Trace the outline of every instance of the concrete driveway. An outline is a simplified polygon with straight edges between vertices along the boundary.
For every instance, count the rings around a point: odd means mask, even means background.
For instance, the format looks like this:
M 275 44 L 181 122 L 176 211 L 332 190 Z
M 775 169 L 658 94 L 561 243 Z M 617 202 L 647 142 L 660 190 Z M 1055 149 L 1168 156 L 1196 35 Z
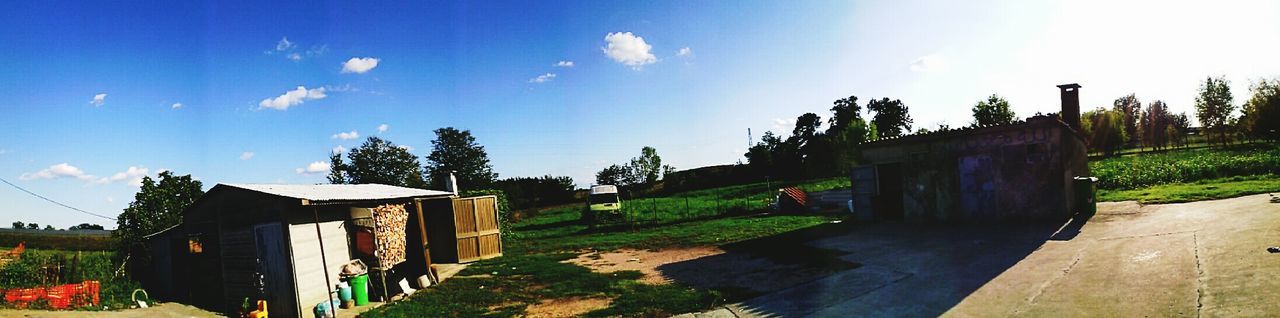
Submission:
M 1280 204 L 1269 203 L 1267 194 L 1232 199 L 1179 204 L 1141 206 L 1132 202 L 1099 204 L 1099 214 L 1088 220 L 1077 220 L 1068 225 L 1042 224 L 947 225 L 895 224 L 871 224 L 856 228 L 848 233 L 809 242 L 810 246 L 843 252 L 839 259 L 861 266 L 702 314 L 711 316 L 744 317 L 956 316 L 961 317 L 1026 316 L 1212 317 L 1271 316 L 1280 313 L 1280 254 L 1267 253 L 1267 246 L 1280 246 Z

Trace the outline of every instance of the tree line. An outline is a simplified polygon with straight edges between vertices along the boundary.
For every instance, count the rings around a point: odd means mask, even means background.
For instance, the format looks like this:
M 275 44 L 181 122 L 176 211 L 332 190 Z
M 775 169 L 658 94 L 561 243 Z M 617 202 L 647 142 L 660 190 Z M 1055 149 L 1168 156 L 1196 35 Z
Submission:
M 1082 113 L 1082 132 L 1086 137 L 1091 151 L 1111 155 L 1123 149 L 1141 147 L 1157 150 L 1188 145 L 1188 135 L 1194 132 L 1188 113 L 1172 113 L 1165 101 L 1157 100 L 1147 104 L 1145 108 L 1135 93 L 1115 99 L 1111 108 L 1100 108 Z M 1194 115 L 1200 124 L 1199 133 L 1205 136 L 1210 145 L 1227 145 L 1234 141 L 1268 140 L 1274 142 L 1280 138 L 1280 79 L 1261 79 L 1251 85 L 1249 99 L 1240 105 L 1238 114 L 1229 82 L 1224 76 L 1211 77 L 1199 85 L 1194 103 Z
M 83 230 L 104 230 L 103 225 L 85 223 L 81 223 L 67 228 L 68 231 Z M 12 224 L 12 229 L 24 229 L 33 230 L 40 229 L 39 223 L 27 223 L 20 221 L 14 221 Z M 51 225 L 46 225 L 42 230 L 52 231 L 57 229 Z

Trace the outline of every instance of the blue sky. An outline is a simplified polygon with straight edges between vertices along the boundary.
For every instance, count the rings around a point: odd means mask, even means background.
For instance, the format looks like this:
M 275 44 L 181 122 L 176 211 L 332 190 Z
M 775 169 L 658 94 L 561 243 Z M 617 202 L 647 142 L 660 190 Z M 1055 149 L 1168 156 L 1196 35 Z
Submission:
M 573 1 L 511 4 L 482 2 L 386 3 L 312 3 L 26 2 L 10 4 L 0 15 L 0 124 L 9 132 L 0 139 L 0 177 L 69 205 L 114 216 L 132 200 L 138 178 L 165 170 L 194 175 L 205 183 L 322 183 L 325 159 L 336 147 L 351 148 L 368 136 L 384 137 L 423 157 L 429 150 L 433 129 L 449 126 L 470 130 L 486 148 L 500 176 L 568 175 L 584 186 L 602 166 L 626 161 L 646 145 L 655 146 L 666 163 L 682 168 L 737 162 L 747 146 L 746 130 L 786 132 L 797 115 L 813 111 L 825 117 L 832 100 L 847 96 L 900 98 L 910 107 L 917 126 L 965 125 L 972 103 L 994 92 L 1007 97 L 1020 116 L 1058 110 L 1056 84 L 1079 82 L 1085 108 L 1109 105 L 1114 98 L 1134 91 L 1145 102 L 1162 98 L 1176 111 L 1191 111 L 1195 88 L 1206 75 L 1227 75 L 1238 102 L 1245 99 L 1250 79 L 1280 76 L 1280 6 L 1273 2 L 1220 2 L 1200 4 L 1149 2 L 750 1 L 651 1 L 640 2 Z M 65 227 L 83 222 L 115 224 L 52 205 L 6 186 L 0 188 L 0 218 Z

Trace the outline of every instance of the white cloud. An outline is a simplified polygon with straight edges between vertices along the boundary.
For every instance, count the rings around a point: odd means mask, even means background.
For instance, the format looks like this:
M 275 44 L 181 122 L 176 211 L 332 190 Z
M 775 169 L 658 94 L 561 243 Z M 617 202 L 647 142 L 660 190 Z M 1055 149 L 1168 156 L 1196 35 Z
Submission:
M 240 154 L 239 157 L 240 160 L 248 160 L 252 158 L 256 155 L 254 152 L 250 151 L 245 151 Z
M 289 91 L 277 97 L 262 100 L 258 105 L 262 108 L 269 108 L 279 110 L 285 110 L 292 106 L 303 103 L 306 100 L 316 100 L 326 98 L 325 87 L 311 89 L 307 89 L 303 86 L 299 86 L 294 90 Z
M 352 73 L 363 74 L 375 68 L 379 63 L 381 59 L 369 57 L 363 58 L 352 58 L 345 62 L 343 65 L 341 73 Z
M 325 162 L 319 161 L 315 161 L 302 168 L 296 168 L 295 172 L 299 174 L 311 174 L 328 172 L 330 168 L 330 164 Z
M 775 130 L 777 135 L 781 136 L 790 131 L 788 128 L 793 126 L 793 122 L 790 121 L 784 118 L 774 118 L 772 122 L 772 126 L 773 130 Z
M 337 134 L 332 135 L 331 138 L 345 140 L 349 140 L 358 138 L 359 136 L 358 132 L 355 130 L 348 132 L 341 132 Z
M 86 181 L 92 181 L 95 177 L 85 174 L 80 168 L 64 163 L 60 163 L 38 171 L 30 173 L 25 173 L 18 177 L 21 181 L 46 179 L 69 178 L 74 178 Z
M 287 37 L 282 37 L 282 38 L 277 44 L 275 50 L 278 51 L 285 51 L 290 50 L 296 47 L 296 44 L 288 40 Z
M 687 47 L 683 47 L 677 51 L 676 56 L 681 56 L 681 57 L 685 56 L 689 56 L 693 53 L 692 52 L 691 48 Z
M 185 106 L 181 103 L 175 103 L 171 105 L 171 109 L 179 109 Z
M 530 83 L 544 83 L 553 80 L 557 75 L 554 73 L 545 73 L 529 80 L 527 81 Z
M 326 91 L 333 92 L 358 92 L 361 90 L 357 87 L 355 87 L 348 83 L 341 86 L 337 86 L 325 85 Z
M 646 43 L 643 38 L 636 36 L 630 32 L 618 32 L 614 33 L 608 33 L 605 38 L 607 46 L 601 49 L 607 56 L 615 61 L 629 66 L 635 69 L 639 69 L 644 65 L 655 63 L 657 60 L 656 56 L 652 53 L 652 46 Z
M 345 153 L 347 149 L 343 146 L 341 145 L 337 145 L 339 146 L 335 146 L 332 150 L 332 153 L 340 154 Z
M 945 71 L 950 68 L 948 64 L 939 54 L 930 54 L 918 58 L 911 63 L 909 69 L 915 72 L 928 73 Z
M 105 101 L 105 97 L 108 95 L 105 93 L 100 93 L 95 95 L 89 103 L 95 106 L 102 106 Z
M 302 56 L 298 53 L 294 52 L 296 53 L 291 53 L 285 56 L 287 58 L 294 61 L 298 61 L 302 59 Z
M 558 67 L 571 68 L 575 66 L 575 63 L 572 61 L 562 60 L 553 65 L 554 67 Z
M 134 185 L 136 186 L 141 185 L 142 177 L 147 176 L 149 172 L 149 169 L 142 167 L 131 166 L 124 171 L 116 173 L 109 177 L 101 178 L 94 180 L 95 183 L 102 184 L 119 182 L 124 181 L 128 181 L 130 185 Z
M 143 167 L 131 166 L 124 171 L 116 173 L 108 177 L 97 177 L 86 173 L 80 168 L 64 163 L 60 163 L 35 172 L 22 174 L 19 179 L 24 181 L 46 179 L 72 178 L 92 184 L 105 184 L 126 181 L 133 185 L 140 185 L 142 177 L 148 175 L 150 169 Z
M 389 129 L 389 125 L 384 123 L 385 124 L 382 124 L 377 127 L 377 131 L 380 133 L 384 133 L 385 132 Z

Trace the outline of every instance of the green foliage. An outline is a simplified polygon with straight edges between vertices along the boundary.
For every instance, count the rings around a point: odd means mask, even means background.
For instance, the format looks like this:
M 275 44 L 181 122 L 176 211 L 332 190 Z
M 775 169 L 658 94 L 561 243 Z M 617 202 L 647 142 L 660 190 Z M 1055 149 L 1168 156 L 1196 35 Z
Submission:
M 596 173 L 596 184 L 607 185 L 615 185 L 635 190 L 642 186 L 652 185 L 663 178 L 668 173 L 673 172 L 675 168 L 668 165 L 663 165 L 660 157 L 656 152 L 656 148 L 646 146 L 641 148 L 641 156 L 631 158 L 627 165 L 611 165 Z
M 1207 77 L 1204 83 L 1200 86 L 1195 100 L 1196 114 L 1202 127 L 1208 132 L 1217 132 L 1219 136 L 1219 141 L 1225 145 L 1228 125 L 1235 109 L 1233 102 L 1233 97 L 1230 91 L 1230 82 L 1223 76 L 1217 77 Z
M 33 249 L 28 249 L 21 259 L 0 268 L 0 289 L 44 287 L 94 280 L 101 282 L 100 299 L 103 305 L 116 309 L 127 308 L 131 304 L 129 296 L 133 290 L 140 287 L 137 283 L 115 274 L 120 265 L 115 259 L 114 253 L 105 251 L 85 252 Z M 83 310 L 102 310 L 101 306 L 95 307 L 77 308 Z M 61 268 L 58 272 L 49 272 L 43 268 Z
M 1085 112 L 1082 116 L 1082 129 L 1088 143 L 1089 149 L 1094 152 L 1103 152 L 1109 155 L 1113 154 L 1123 148 L 1125 142 L 1128 138 L 1125 131 L 1124 124 L 1124 114 L 1118 111 L 1099 108 L 1097 110 Z
M 1273 174 L 1280 174 L 1280 149 L 1273 146 L 1260 145 L 1229 149 L 1197 149 L 1114 157 L 1099 161 L 1090 162 L 1090 169 L 1093 175 L 1099 178 L 1098 188 L 1113 190 L 1134 189 L 1172 183 L 1191 183 L 1201 180 L 1242 176 Z
M 113 250 L 118 247 L 110 234 L 83 234 L 72 231 L 64 232 L 52 232 L 0 231 L 0 248 L 11 248 L 22 242 L 27 248 L 46 249 L 61 249 L 91 251 Z
M 461 130 L 451 127 L 435 129 L 436 140 L 432 140 L 432 151 L 427 156 L 425 171 L 430 180 L 432 188 L 443 189 L 448 181 L 450 172 L 454 173 L 457 180 L 458 187 L 462 189 L 478 188 L 476 189 L 491 188 L 499 175 L 494 172 L 488 156 L 483 146 L 479 145 L 469 130 Z
M 1240 121 L 1250 137 L 1261 138 L 1273 141 L 1280 141 L 1280 79 L 1263 79 L 1251 86 L 1251 97 L 1243 104 L 1243 115 Z
M 25 223 L 20 221 L 16 221 L 12 223 L 12 228 L 15 229 L 21 229 L 25 228 Z
M 888 98 L 884 98 L 879 100 L 872 99 L 867 105 L 867 109 L 876 113 L 872 121 L 877 128 L 881 136 L 886 137 L 896 137 L 904 134 L 910 132 L 913 121 L 909 113 L 908 107 L 898 99 L 892 100 Z
M 143 177 L 142 184 L 132 203 L 118 216 L 116 230 L 112 232 L 117 245 L 117 251 L 122 255 L 128 255 L 131 250 L 145 246 L 143 237 L 181 223 L 183 211 L 203 195 L 202 182 L 193 179 L 190 175 L 178 176 L 169 171 L 159 173 L 159 183 L 155 182 L 148 176 Z M 143 259 L 143 254 L 134 256 Z
M 1194 182 L 1165 184 L 1142 188 L 1123 190 L 1114 190 L 1100 189 L 1098 193 L 1098 201 L 1136 201 L 1146 204 L 1177 203 L 1230 198 L 1254 194 L 1280 192 L 1280 176 L 1272 175 L 1257 175 L 1253 176 L 1240 176 L 1225 178 L 1200 180 Z
M 1160 149 L 1169 145 L 1171 136 L 1178 133 L 1173 125 L 1175 118 L 1173 114 L 1169 113 L 1168 106 L 1162 101 L 1158 100 L 1148 105 L 1145 111 L 1141 113 L 1137 132 L 1143 145 L 1156 149 Z
M 1137 95 L 1131 94 L 1118 98 L 1114 101 L 1112 110 L 1120 113 L 1122 117 L 1123 127 L 1125 134 L 1128 138 L 1123 142 L 1127 144 L 1139 141 L 1141 135 L 1139 132 L 1140 121 L 1143 116 L 1142 104 L 1136 96 Z
M 613 164 L 596 173 L 596 184 L 603 185 L 616 185 L 620 186 L 628 184 L 628 169 L 624 166 L 616 164 Z
M 567 176 L 556 177 L 547 175 L 539 178 L 522 177 L 510 178 L 499 180 L 496 184 L 506 195 L 510 201 L 512 209 L 522 209 L 568 203 L 574 201 L 575 186 L 572 178 Z
M 405 149 L 389 141 L 376 137 L 369 137 L 363 144 L 354 148 L 347 152 L 348 163 L 342 161 L 340 153 L 332 153 L 330 157 L 331 164 L 329 178 L 330 183 L 339 184 L 368 184 L 373 183 L 416 188 L 426 188 L 417 158 Z
M 995 94 L 993 94 L 986 99 L 975 104 L 972 109 L 974 119 L 973 126 L 982 127 L 1012 123 L 1016 115 L 1011 109 L 1007 100 Z

